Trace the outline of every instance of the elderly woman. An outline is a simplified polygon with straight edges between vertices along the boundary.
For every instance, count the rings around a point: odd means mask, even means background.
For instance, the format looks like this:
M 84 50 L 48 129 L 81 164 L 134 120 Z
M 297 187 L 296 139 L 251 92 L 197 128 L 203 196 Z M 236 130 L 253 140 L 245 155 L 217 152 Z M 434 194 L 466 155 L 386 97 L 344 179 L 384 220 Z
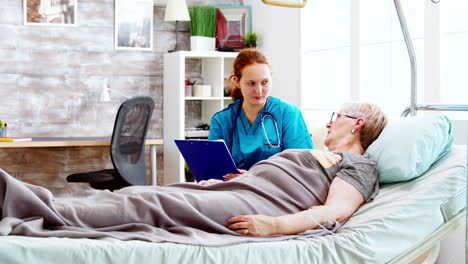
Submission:
M 245 215 L 233 217 L 228 220 L 229 228 L 239 233 L 260 236 L 280 234 L 294 234 L 318 227 L 328 221 L 343 221 L 352 215 L 364 202 L 373 199 L 378 192 L 378 173 L 375 162 L 363 153 L 367 148 L 379 135 L 387 123 L 387 117 L 376 105 L 352 103 L 343 105 L 339 112 L 333 112 L 329 123 L 326 124 L 328 131 L 325 144 L 331 152 L 327 152 L 316 150 L 293 150 L 287 151 L 283 154 L 278 154 L 266 162 L 258 164 L 248 172 L 256 176 L 258 170 L 264 174 L 279 173 L 275 167 L 269 172 L 258 169 L 263 164 L 285 163 L 279 159 L 294 160 L 299 154 L 309 161 L 300 170 L 296 167 L 296 173 L 303 173 L 308 174 L 308 170 L 314 171 L 318 168 L 322 173 L 316 176 L 330 182 L 328 190 L 328 194 L 325 201 L 314 204 L 308 209 L 297 213 L 278 216 L 254 215 Z M 210 183 L 215 181 L 210 179 Z
M 224 182 L 211 182 L 207 185 L 184 183 L 165 186 L 130 186 L 114 192 L 100 191 L 94 195 L 82 198 L 56 198 L 46 189 L 19 181 L 0 170 L 0 206 L 2 210 L 2 219 L 0 223 L 0 235 L 58 236 L 73 237 L 95 237 L 110 236 L 122 239 L 135 239 L 202 244 L 200 232 L 210 234 L 249 235 L 247 237 L 296 234 L 321 226 L 328 221 L 339 222 L 351 216 L 361 204 L 372 199 L 378 193 L 378 174 L 375 163 L 363 152 L 377 138 L 386 124 L 386 116 L 374 104 L 345 104 L 340 111 L 332 114 L 325 143 L 331 152 L 315 150 L 293 149 L 284 151 L 256 164 L 246 174 Z M 178 235 L 190 236 L 191 240 L 175 239 Z M 223 240 L 235 236 L 222 236 Z

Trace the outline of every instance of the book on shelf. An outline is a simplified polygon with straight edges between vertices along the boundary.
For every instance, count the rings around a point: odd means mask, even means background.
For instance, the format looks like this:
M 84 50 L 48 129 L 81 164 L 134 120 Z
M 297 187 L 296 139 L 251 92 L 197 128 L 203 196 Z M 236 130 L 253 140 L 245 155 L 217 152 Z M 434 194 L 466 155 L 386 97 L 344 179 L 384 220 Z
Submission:
M 28 141 L 32 141 L 32 138 L 30 137 L 0 137 L 0 142 L 15 142 Z

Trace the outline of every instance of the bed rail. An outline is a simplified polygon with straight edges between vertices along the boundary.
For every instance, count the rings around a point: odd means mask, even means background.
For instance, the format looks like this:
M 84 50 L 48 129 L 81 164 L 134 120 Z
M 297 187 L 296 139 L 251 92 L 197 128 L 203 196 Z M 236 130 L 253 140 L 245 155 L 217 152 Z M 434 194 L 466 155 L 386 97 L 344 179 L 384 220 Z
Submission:
M 465 217 L 465 226 L 468 227 L 468 214 L 466 214 L 466 209 L 468 206 L 468 169 L 467 171 L 467 186 L 463 189 L 449 198 L 441 204 L 440 209 L 444 219 L 444 223 L 459 223 L 457 224 L 452 224 L 450 230 L 452 231 L 456 230 L 452 227 L 455 225 L 461 225 L 460 218 L 461 213 L 463 212 Z M 445 105 L 441 104 L 431 105 L 419 105 L 415 103 L 410 106 L 404 109 L 401 115 L 403 117 L 410 115 L 415 116 L 418 110 L 433 111 L 468 111 L 468 105 L 462 105 L 464 104 L 456 105 Z M 465 263 L 468 264 L 468 228 L 466 228 L 465 235 Z M 461 205 L 460 201 L 464 201 L 464 206 Z M 467 156 L 467 168 L 468 166 L 468 154 Z M 467 154 L 468 152 L 468 144 L 467 146 Z M 443 233 L 443 235 L 447 235 L 447 233 Z M 442 236 L 439 237 L 443 238 Z
M 463 224 L 465 216 L 465 210 L 461 210 L 458 214 L 454 215 L 451 219 L 442 226 L 438 227 L 431 235 L 425 238 L 423 242 L 419 244 L 414 248 L 412 248 L 396 258 L 388 262 L 387 264 L 406 264 L 411 263 L 418 257 L 425 252 L 426 252 L 439 243 L 442 239 L 446 238 L 449 234 L 457 230 Z
M 449 233 L 454 231 L 463 224 L 463 217 L 465 220 L 465 227 L 468 227 L 468 214 L 465 212 L 468 207 L 468 169 L 467 171 L 467 186 L 449 198 L 440 205 L 440 210 L 444 220 L 444 227 L 441 226 L 434 235 L 427 239 L 425 243 L 431 244 L 435 241 L 439 241 L 449 235 Z M 468 111 L 468 105 L 459 104 L 461 105 L 440 104 L 430 105 L 423 104 L 419 105 L 413 102 L 410 106 L 404 109 L 401 115 L 403 117 L 407 117 L 408 115 L 415 116 L 418 110 L 431 111 Z M 468 264 L 468 228 L 465 228 L 465 263 Z M 410 252 L 396 261 L 390 263 L 403 263 L 415 255 Z M 419 247 L 427 249 L 429 245 L 422 245 Z M 468 154 L 466 163 L 468 168 Z M 468 152 L 468 144 L 467 146 L 467 154 Z
M 417 92 L 416 69 L 416 59 L 412 43 L 401 6 L 399 0 L 394 0 L 395 9 L 397 13 L 409 56 L 411 69 L 411 101 L 410 106 L 405 109 L 401 115 L 405 117 L 409 115 L 415 116 L 417 110 L 436 111 L 468 111 L 468 105 L 449 105 L 437 104 L 433 105 L 417 104 Z M 465 212 L 468 204 L 468 170 L 467 172 L 467 185 L 465 189 L 456 194 L 441 205 L 441 209 L 445 221 L 451 222 L 448 218 L 446 205 L 447 207 L 453 201 L 465 197 L 465 210 L 462 208 L 456 216 L 460 216 L 460 212 Z M 468 228 L 466 228 L 465 237 L 465 263 L 468 264 Z M 465 226 L 468 227 L 468 214 L 465 213 Z M 436 4 L 440 1 L 432 1 Z M 467 166 L 468 164 L 468 154 L 467 156 Z M 458 217 L 451 217 L 453 219 Z
M 431 105 L 427 104 L 421 104 L 419 105 L 415 103 L 408 107 L 404 109 L 401 115 L 403 117 L 405 117 L 409 115 L 416 115 L 416 111 L 420 110 L 433 111 L 468 111 L 468 105 L 464 104 L 458 104 L 460 105 L 454 104 L 435 104 Z
M 399 0 L 394 0 L 395 9 L 397 14 L 404 38 L 410 61 L 411 75 L 411 103 L 409 111 L 410 111 L 412 115 L 415 115 L 416 108 L 417 94 L 417 88 L 416 90 L 417 84 L 416 73 L 417 67 L 416 58 L 411 38 L 409 32 L 401 5 Z
M 467 188 L 464 188 L 449 198 L 440 205 L 440 209 L 445 223 L 449 221 L 456 215 L 460 212 L 465 209 L 466 205 Z

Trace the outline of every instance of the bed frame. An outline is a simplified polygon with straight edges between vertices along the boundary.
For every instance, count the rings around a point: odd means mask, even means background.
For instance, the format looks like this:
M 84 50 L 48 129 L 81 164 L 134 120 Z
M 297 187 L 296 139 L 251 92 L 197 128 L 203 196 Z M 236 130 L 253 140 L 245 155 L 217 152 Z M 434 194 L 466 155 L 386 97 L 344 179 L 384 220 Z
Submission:
M 468 207 L 468 173 L 467 176 L 467 187 L 456 194 L 443 203 L 440 209 L 444 219 L 444 224 L 432 233 L 424 242 L 409 250 L 405 253 L 389 262 L 390 263 L 408 263 L 413 259 L 434 247 L 438 247 L 440 241 L 446 237 L 452 232 L 463 225 L 468 226 L 468 214 L 466 214 L 466 207 Z M 404 109 L 401 116 L 405 117 L 409 115 L 415 116 L 418 110 L 431 111 L 468 111 L 468 105 L 428 104 L 417 104 L 417 97 L 416 63 L 416 59 L 412 43 L 401 6 L 399 0 L 394 0 L 394 3 L 404 37 L 407 50 L 409 55 L 411 70 L 411 102 L 410 106 Z M 465 238 L 465 263 L 468 263 L 468 247 L 466 246 L 468 242 L 468 229 L 466 229 Z M 459 206 L 461 200 L 465 200 L 464 206 Z M 467 164 L 468 166 L 468 157 Z
M 424 241 L 388 262 L 392 264 L 401 263 L 408 263 L 430 251 L 433 250 L 438 254 L 440 241 L 447 237 L 451 233 L 465 224 L 465 219 L 468 224 L 468 217 L 466 217 L 466 213 L 465 206 L 460 206 L 460 204 L 466 204 L 459 201 L 465 199 L 466 199 L 466 188 L 465 188 L 450 198 L 441 205 L 440 209 L 444 219 L 444 223 L 429 236 Z

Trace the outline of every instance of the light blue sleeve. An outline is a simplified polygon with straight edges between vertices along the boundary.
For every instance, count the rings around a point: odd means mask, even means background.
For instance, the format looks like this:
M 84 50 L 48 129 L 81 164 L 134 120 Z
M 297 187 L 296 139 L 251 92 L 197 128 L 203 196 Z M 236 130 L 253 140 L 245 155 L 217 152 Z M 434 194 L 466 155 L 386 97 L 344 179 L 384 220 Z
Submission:
M 228 106 L 222 110 L 214 114 L 211 119 L 209 132 L 208 139 L 211 140 L 216 140 L 223 139 L 228 147 L 231 148 L 231 144 L 233 125 L 233 119 L 236 108 L 239 102 L 237 101 L 232 103 Z
M 302 114 L 298 108 L 292 105 L 289 109 L 285 109 L 283 116 L 283 127 L 282 140 L 284 149 L 313 149 L 314 145 L 310 134 L 303 118 Z
M 218 119 L 217 120 L 216 115 L 212 117 L 209 131 L 208 140 L 215 140 L 224 139 L 223 136 L 223 131 Z
M 210 127 L 208 138 L 210 140 L 216 140 L 223 139 L 225 142 L 227 147 L 231 153 L 232 157 L 238 168 L 242 168 L 244 157 L 243 153 L 240 153 L 240 146 L 238 145 L 234 146 L 232 141 L 234 136 L 236 132 L 233 129 L 231 118 L 231 112 L 223 111 L 224 112 L 219 112 L 212 117 Z
M 223 111 L 219 112 L 212 117 L 208 136 L 208 140 L 220 140 L 220 139 L 224 140 L 228 149 L 232 150 L 232 133 L 233 127 L 232 129 L 231 113 L 229 112 Z

